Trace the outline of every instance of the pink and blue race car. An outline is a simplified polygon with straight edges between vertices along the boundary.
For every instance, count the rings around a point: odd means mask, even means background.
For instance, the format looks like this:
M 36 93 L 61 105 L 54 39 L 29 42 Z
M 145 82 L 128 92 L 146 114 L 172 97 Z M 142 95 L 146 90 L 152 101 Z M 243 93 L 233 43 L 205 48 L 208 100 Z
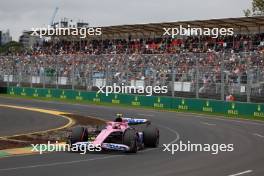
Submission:
M 72 146 L 82 146 L 87 145 L 100 146 L 102 150 L 107 150 L 122 151 L 131 153 L 135 153 L 139 150 L 149 147 L 156 148 L 159 144 L 159 129 L 151 124 L 151 122 L 146 119 L 125 118 L 121 115 L 117 115 L 119 116 L 113 121 L 106 122 L 106 126 L 101 130 L 94 130 L 93 132 L 89 132 L 88 128 L 82 127 L 76 127 L 72 129 L 70 134 L 68 138 L 68 143 Z

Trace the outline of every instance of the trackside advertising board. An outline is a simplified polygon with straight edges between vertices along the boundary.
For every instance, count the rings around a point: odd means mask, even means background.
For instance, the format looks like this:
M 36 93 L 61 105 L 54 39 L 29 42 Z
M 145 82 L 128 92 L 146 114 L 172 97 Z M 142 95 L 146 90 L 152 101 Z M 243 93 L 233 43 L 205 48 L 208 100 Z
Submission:
M 176 98 L 156 96 L 146 96 L 127 94 L 110 94 L 107 96 L 101 93 L 72 90 L 54 89 L 34 88 L 8 87 L 7 92 L 10 95 L 26 96 L 28 97 L 55 98 L 65 100 L 87 101 L 95 103 L 109 103 L 117 105 L 126 105 L 134 107 L 143 107 L 159 109 L 171 110 L 191 112 L 197 112 L 209 114 L 216 114 L 228 116 L 240 117 L 249 117 L 264 118 L 264 104 L 249 103 L 233 102 L 229 102 L 214 100 L 200 99 L 180 98 Z

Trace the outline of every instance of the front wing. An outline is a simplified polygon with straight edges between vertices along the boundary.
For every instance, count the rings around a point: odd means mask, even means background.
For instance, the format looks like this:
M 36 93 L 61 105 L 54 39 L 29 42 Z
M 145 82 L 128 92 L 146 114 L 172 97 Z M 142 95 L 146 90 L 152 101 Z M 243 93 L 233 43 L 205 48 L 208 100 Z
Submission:
M 95 146 L 97 147 L 101 147 L 101 149 L 108 150 L 123 151 L 128 151 L 131 149 L 126 145 L 122 144 L 108 143 L 103 143 L 99 146 Z M 79 142 L 72 144 L 72 146 L 76 146 L 77 148 L 81 148 L 79 149 L 86 147 L 87 149 L 89 145 L 93 145 L 93 142 L 87 141 L 89 142 Z

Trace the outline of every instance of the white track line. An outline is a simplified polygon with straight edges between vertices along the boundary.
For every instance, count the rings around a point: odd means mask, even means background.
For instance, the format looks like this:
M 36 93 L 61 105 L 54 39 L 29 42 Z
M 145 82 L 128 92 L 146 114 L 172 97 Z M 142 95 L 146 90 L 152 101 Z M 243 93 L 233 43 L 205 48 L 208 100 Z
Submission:
M 258 136 L 259 137 L 264 138 L 264 136 L 260 134 L 256 133 L 253 133 L 254 136 Z
M 219 115 L 220 116 L 214 115 L 205 115 L 193 113 L 186 113 L 176 112 L 182 116 L 187 117 L 197 117 L 206 119 L 215 120 L 231 122 L 239 123 L 243 124 L 252 125 L 264 126 L 264 122 L 260 121 L 256 121 L 248 119 L 240 119 L 236 120 L 231 118 L 229 119 L 226 117 Z
M 237 176 L 242 175 L 253 172 L 252 170 L 249 170 L 245 171 L 238 173 L 230 175 L 227 176 Z
M 155 115 L 149 114 L 137 114 L 141 116 L 153 117 Z
M 205 122 L 201 122 L 202 124 L 210 126 L 216 126 L 216 124 Z
M 169 143 L 170 144 L 176 143 L 180 138 L 180 136 L 178 132 L 177 131 L 165 126 L 161 125 L 156 125 L 163 128 L 164 128 L 173 133 L 177 136 L 176 137 L 174 140 Z
M 162 125 L 156 125 L 167 130 L 175 134 L 176 136 L 176 138 L 170 142 L 169 143 L 169 144 L 173 144 L 177 142 L 180 138 L 180 136 L 178 132 L 177 131 Z M 138 151 L 141 153 L 150 151 L 160 149 L 160 147 L 156 148 L 151 148 L 144 150 Z
M 76 163 L 85 162 L 99 160 L 105 159 L 119 157 L 124 155 L 114 155 L 116 156 L 111 156 L 103 157 L 95 158 L 83 160 L 68 161 L 66 162 L 58 162 L 47 164 L 31 165 L 27 166 L 17 167 L 10 168 L 0 169 L 0 171 L 9 171 L 13 170 L 26 169 L 40 167 L 44 167 L 55 166 L 59 165 L 72 164 Z

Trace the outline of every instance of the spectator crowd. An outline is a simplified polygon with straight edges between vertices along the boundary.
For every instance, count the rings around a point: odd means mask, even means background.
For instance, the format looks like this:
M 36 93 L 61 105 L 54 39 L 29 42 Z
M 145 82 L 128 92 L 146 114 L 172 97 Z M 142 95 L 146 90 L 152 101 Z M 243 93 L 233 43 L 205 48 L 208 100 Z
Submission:
M 43 46 L 35 46 L 32 51 L 29 51 L 10 56 L 0 56 L 0 75 L 2 80 L 4 75 L 18 75 L 21 79 L 25 79 L 29 76 L 42 76 L 49 71 L 49 76 L 58 77 L 67 77 L 70 82 L 74 76 L 76 84 L 86 84 L 88 79 L 91 81 L 96 78 L 105 78 L 109 85 L 115 83 L 119 84 L 123 82 L 129 83 L 133 80 L 143 80 L 146 85 L 168 85 L 173 80 L 176 82 L 190 82 L 195 84 L 198 79 L 200 86 L 199 92 L 206 92 L 213 89 L 211 86 L 221 82 L 221 73 L 224 73 L 224 80 L 226 84 L 247 84 L 249 80 L 253 83 L 260 83 L 264 81 L 264 56 L 263 52 L 264 42 L 264 34 L 259 34 L 255 35 L 238 35 L 214 39 L 209 37 L 189 37 L 182 39 L 156 38 L 154 39 L 133 39 L 131 38 L 125 39 L 79 41 L 67 41 L 65 40 L 44 42 Z
M 33 51 L 33 54 L 68 54 L 83 53 L 92 55 L 109 54 L 173 54 L 183 52 L 204 52 L 213 51 L 220 52 L 222 51 L 239 53 L 237 52 L 263 51 L 264 45 L 264 33 L 259 34 L 251 35 L 243 35 L 227 36 L 215 38 L 208 36 L 191 36 L 183 38 L 161 38 L 157 37 L 157 38 L 134 39 L 130 37 L 126 39 L 115 39 L 93 40 L 80 40 L 76 41 L 72 40 L 62 40 L 49 42 L 45 42 L 43 46 L 36 46 Z

